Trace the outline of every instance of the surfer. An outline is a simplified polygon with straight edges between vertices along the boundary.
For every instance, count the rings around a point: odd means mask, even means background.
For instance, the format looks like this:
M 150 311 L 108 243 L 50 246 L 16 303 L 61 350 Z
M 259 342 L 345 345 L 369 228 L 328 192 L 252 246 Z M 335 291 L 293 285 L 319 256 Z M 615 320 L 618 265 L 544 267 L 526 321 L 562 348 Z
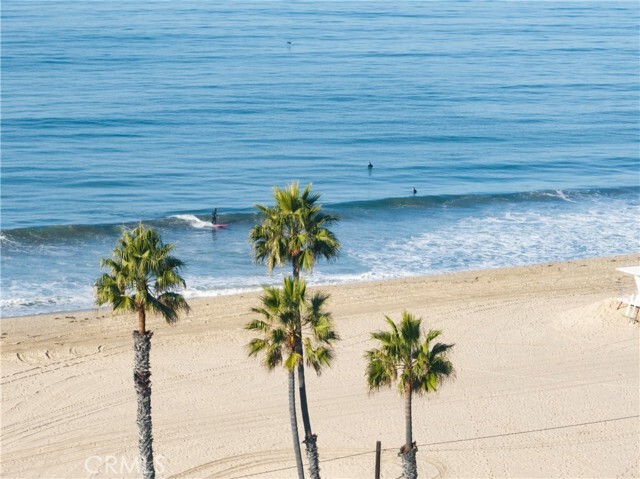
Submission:
M 211 217 L 211 221 L 212 225 L 216 225 L 217 223 L 217 208 L 215 208 L 212 212 Z
M 417 191 L 415 187 L 414 186 L 412 191 L 414 196 L 417 194 Z
M 369 161 L 368 165 L 368 169 L 371 170 L 373 167 L 372 163 Z

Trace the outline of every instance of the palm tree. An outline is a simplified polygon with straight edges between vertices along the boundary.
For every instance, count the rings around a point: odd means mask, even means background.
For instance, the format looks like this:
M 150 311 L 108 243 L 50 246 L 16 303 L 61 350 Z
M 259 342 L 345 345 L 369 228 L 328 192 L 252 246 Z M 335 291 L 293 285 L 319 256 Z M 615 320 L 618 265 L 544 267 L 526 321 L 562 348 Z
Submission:
M 134 362 L 134 383 L 137 395 L 137 422 L 139 430 L 139 448 L 144 478 L 155 479 L 155 470 L 153 462 L 151 407 L 151 390 L 149 357 L 152 332 L 146 330 L 146 312 L 159 313 L 168 323 L 173 324 L 178 320 L 180 311 L 189 312 L 189 307 L 183 296 L 172 291 L 175 287 L 186 287 L 185 282 L 178 272 L 183 266 L 182 261 L 170 255 L 174 247 L 172 244 L 163 244 L 157 232 L 141 224 L 133 230 L 125 230 L 117 242 L 111 258 L 106 258 L 101 261 L 101 268 L 108 268 L 109 272 L 101 275 L 95 283 L 98 306 L 110 303 L 114 313 L 136 312 L 138 321 L 138 330 L 133 332 L 135 357 Z
M 382 387 L 391 387 L 397 380 L 399 393 L 405 397 L 405 443 L 399 452 L 403 458 L 404 479 L 417 479 L 416 452 L 417 448 L 412 436 L 412 397 L 414 393 L 419 395 L 434 392 L 443 381 L 454 374 L 452 363 L 448 360 L 447 354 L 454 344 L 437 343 L 432 345 L 433 341 L 441 334 L 441 330 L 430 330 L 422 341 L 421 320 L 404 310 L 399 326 L 388 315 L 385 318 L 390 327 L 390 331 L 379 331 L 372 333 L 372 339 L 378 340 L 381 344 L 379 348 L 366 351 L 367 367 L 366 376 L 370 391 L 378 390 Z
M 293 182 L 285 188 L 274 187 L 275 206 L 271 207 L 257 205 L 262 221 L 251 229 L 249 239 L 252 244 L 254 257 L 257 262 L 265 263 L 269 272 L 276 266 L 281 266 L 290 261 L 292 265 L 294 280 L 299 278 L 301 269 L 308 271 L 312 270 L 317 258 L 333 259 L 337 257 L 341 245 L 333 233 L 327 228 L 339 219 L 321 212 L 321 207 L 317 202 L 321 195 L 311 192 L 311 184 L 307 185 L 301 193 L 297 182 Z M 299 383 L 300 404 L 305 434 L 306 451 L 312 471 L 319 471 L 317 448 L 317 436 L 313 434 L 309 418 L 304 371 L 304 361 L 300 360 L 298 364 L 297 372 Z M 304 353 L 302 342 L 298 341 L 296 351 L 302 357 Z M 319 479 L 319 473 L 312 473 L 312 479 Z M 297 337 L 301 337 L 300 330 Z
M 333 328 L 333 323 L 329 314 L 323 309 L 328 296 L 321 293 L 314 294 L 310 299 L 306 299 L 306 285 L 304 280 L 287 277 L 284 281 L 283 288 L 263 287 L 265 294 L 261 297 L 262 307 L 252 308 L 253 312 L 261 314 L 264 319 L 256 319 L 247 324 L 246 330 L 261 332 L 261 337 L 252 339 L 248 345 L 249 357 L 264 353 L 263 363 L 267 369 L 272 370 L 282 364 L 289 374 L 289 410 L 298 475 L 300 479 L 304 478 L 295 407 L 295 380 L 294 371 L 304 360 L 298 349 L 298 344 L 303 344 L 307 364 L 320 374 L 323 368 L 329 365 L 333 357 L 332 342 L 339 339 Z M 315 454 L 315 459 L 308 454 L 311 477 L 319 477 L 317 450 L 312 450 Z

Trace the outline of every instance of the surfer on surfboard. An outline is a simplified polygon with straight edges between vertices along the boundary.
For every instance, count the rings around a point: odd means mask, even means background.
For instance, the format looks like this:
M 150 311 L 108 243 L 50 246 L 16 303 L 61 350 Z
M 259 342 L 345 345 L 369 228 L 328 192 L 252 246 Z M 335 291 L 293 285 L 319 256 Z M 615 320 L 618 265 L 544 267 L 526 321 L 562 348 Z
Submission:
M 211 217 L 211 226 L 213 230 L 216 230 L 225 228 L 229 226 L 227 223 L 218 223 L 218 217 L 217 208 L 216 208 L 212 210 Z

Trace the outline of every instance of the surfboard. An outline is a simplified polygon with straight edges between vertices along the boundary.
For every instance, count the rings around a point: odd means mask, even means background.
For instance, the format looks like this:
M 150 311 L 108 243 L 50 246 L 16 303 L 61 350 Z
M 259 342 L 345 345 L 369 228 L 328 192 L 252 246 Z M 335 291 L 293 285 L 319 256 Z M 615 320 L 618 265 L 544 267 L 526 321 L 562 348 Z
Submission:
M 229 224 L 223 224 L 217 223 L 219 224 L 211 224 L 212 228 L 217 229 L 225 228 L 229 226 Z

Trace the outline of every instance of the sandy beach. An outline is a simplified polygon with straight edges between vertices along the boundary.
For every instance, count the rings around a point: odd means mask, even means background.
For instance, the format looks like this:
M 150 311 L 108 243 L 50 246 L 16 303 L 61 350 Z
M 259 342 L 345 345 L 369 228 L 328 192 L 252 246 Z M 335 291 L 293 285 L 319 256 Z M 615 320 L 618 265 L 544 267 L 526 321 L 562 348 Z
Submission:
M 639 327 L 626 318 L 615 297 L 634 291 L 633 278 L 614 269 L 639 263 L 640 255 L 632 255 L 321 288 L 332 295 L 329 304 L 342 340 L 337 344 L 335 365 L 321 376 L 307 375 L 312 426 L 317 436 L 323 478 L 373 478 L 375 441 L 382 441 L 382 477 L 395 479 L 402 473 L 397 451 L 404 439 L 403 402 L 394 389 L 369 395 L 364 378 L 364 351 L 372 347 L 370 332 L 382 328 L 385 313 L 397 320 L 403 308 L 423 317 L 424 327 L 443 329 L 443 341 L 456 343 L 451 358 L 458 375 L 434 396 L 414 399 L 413 417 L 420 477 L 427 478 L 579 478 L 639 478 L 639 363 Z M 139 477 L 129 469 L 138 456 L 135 396 L 132 381 L 132 317 L 112 317 L 109 310 L 1 319 L 2 430 L 1 470 L 3 478 Z M 288 411 L 286 375 L 280 369 L 269 374 L 256 359 L 247 358 L 245 347 L 252 335 L 243 329 L 260 293 L 191 300 L 192 312 L 173 327 L 151 317 L 147 324 L 154 332 L 151 354 L 153 425 L 159 478 L 287 478 L 295 475 Z

